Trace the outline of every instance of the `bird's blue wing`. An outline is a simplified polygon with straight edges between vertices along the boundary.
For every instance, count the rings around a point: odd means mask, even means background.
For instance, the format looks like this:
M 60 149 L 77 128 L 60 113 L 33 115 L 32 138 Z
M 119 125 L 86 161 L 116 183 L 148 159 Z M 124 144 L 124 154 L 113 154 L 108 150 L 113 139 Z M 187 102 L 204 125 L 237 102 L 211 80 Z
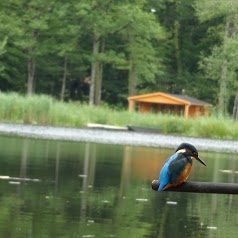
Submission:
M 177 154 L 177 157 L 172 161 L 171 162 L 168 167 L 169 181 L 170 183 L 174 183 L 178 182 L 179 178 L 181 175 L 186 166 L 189 162 L 187 158 L 181 154 Z M 192 164 L 192 161 L 191 162 Z
M 159 179 L 160 183 L 160 185 L 158 189 L 158 191 L 164 190 L 162 189 L 170 182 L 170 178 L 171 176 L 169 166 L 171 163 L 172 162 L 177 158 L 178 154 L 175 154 L 171 156 L 166 162 L 163 166 L 161 170 Z
M 169 182 L 168 166 L 168 164 L 164 164 L 164 165 L 161 170 L 159 180 L 160 184 L 158 190 L 159 191 L 163 190 L 163 189 Z

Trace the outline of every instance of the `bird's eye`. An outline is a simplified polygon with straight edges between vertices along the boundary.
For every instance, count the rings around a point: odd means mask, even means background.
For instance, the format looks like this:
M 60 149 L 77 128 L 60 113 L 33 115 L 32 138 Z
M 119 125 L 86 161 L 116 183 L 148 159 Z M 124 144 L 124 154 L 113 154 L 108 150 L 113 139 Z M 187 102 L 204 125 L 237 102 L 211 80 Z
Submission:
M 196 151 L 192 151 L 193 155 L 198 156 L 198 153 Z

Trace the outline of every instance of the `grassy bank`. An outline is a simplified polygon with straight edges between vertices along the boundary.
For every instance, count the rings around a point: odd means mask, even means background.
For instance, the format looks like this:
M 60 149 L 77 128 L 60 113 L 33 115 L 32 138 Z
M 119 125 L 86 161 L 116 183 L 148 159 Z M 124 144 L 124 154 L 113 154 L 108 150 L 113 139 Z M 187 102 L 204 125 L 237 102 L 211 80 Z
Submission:
M 160 128 L 164 134 L 170 134 L 190 136 L 225 139 L 238 139 L 238 124 L 227 118 L 219 118 L 213 117 L 207 118 L 189 119 L 185 120 L 184 118 L 158 114 L 150 114 L 130 113 L 125 110 L 116 110 L 105 106 L 101 107 L 87 106 L 89 105 L 78 103 L 65 103 L 57 101 L 47 96 L 41 95 L 29 97 L 22 96 L 15 93 L 0 93 L 0 122 L 7 122 L 31 124 L 78 127 L 85 127 L 89 123 L 96 123 L 120 126 L 131 125 Z

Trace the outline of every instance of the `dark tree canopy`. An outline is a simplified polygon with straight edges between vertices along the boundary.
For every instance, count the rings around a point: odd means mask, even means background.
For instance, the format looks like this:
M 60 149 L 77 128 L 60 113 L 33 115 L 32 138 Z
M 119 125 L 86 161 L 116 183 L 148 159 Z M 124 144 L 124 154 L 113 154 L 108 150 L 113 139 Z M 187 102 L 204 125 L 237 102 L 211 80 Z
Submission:
M 101 101 L 115 105 L 126 105 L 128 95 L 160 91 L 171 93 L 186 94 L 209 102 L 217 106 L 219 113 L 232 112 L 232 102 L 237 90 L 237 46 L 238 42 L 237 31 L 238 16 L 237 11 L 238 5 L 235 0 L 231 1 L 219 0 L 219 8 L 214 7 L 214 1 L 196 0 L 186 1 L 164 0 L 160 1 L 150 0 L 109 1 L 105 0 L 100 1 L 74 0 L 69 1 L 57 0 L 12 1 L 2 0 L 0 4 L 0 91 L 14 91 L 27 94 L 39 93 L 47 94 L 62 100 L 77 100 L 99 105 Z M 213 7 L 217 11 L 207 11 Z

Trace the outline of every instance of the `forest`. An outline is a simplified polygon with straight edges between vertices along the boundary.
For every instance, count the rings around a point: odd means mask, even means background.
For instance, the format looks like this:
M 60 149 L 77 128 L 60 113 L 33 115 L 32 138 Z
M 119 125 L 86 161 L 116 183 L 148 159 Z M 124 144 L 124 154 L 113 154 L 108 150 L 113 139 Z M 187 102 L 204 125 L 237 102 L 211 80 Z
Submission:
M 46 94 L 63 101 L 76 101 L 85 102 L 91 105 L 98 105 L 102 103 L 119 107 L 127 107 L 127 97 L 131 95 L 160 91 L 177 94 L 185 94 L 212 103 L 218 115 L 232 114 L 234 99 L 238 89 L 238 37 L 237 33 L 238 21 L 238 0 L 122 0 L 118 1 L 102 0 L 1 0 L 0 5 L 0 91 L 5 92 L 16 92 L 27 95 L 40 94 Z

